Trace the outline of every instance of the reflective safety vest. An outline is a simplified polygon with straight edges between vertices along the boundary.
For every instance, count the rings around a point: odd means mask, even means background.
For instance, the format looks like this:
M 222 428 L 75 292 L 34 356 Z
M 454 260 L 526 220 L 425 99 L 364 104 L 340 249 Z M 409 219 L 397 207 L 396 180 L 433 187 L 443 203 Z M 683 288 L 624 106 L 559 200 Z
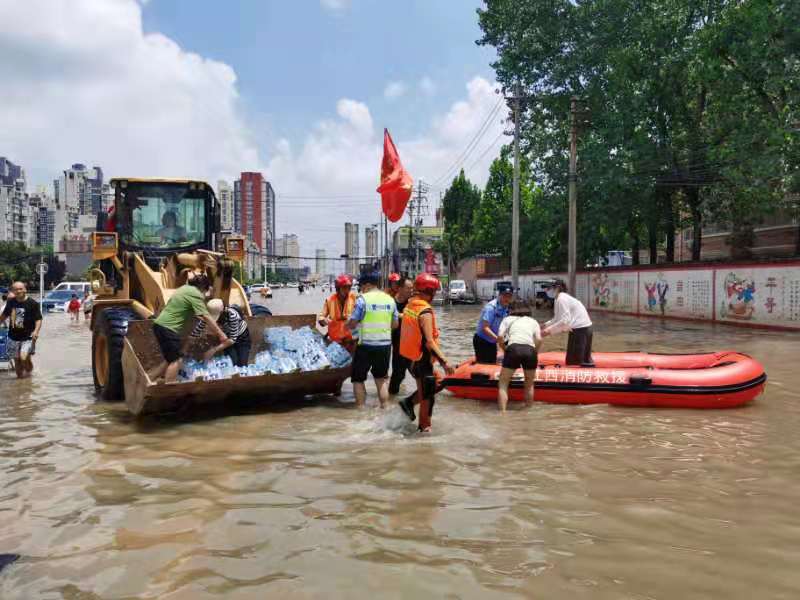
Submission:
M 415 362 L 421 359 L 423 355 L 423 349 L 425 344 L 419 318 L 424 311 L 429 310 L 433 319 L 433 331 L 435 340 L 439 338 L 439 331 L 436 326 L 435 314 L 430 303 L 425 300 L 415 296 L 410 299 L 403 312 L 400 339 L 400 354 L 405 358 Z
M 356 296 L 352 291 L 348 296 L 343 304 L 336 293 L 335 293 L 326 300 L 323 311 L 323 316 L 328 317 L 331 321 L 328 326 L 328 337 L 334 341 L 340 341 L 352 339 L 352 333 L 346 326 L 346 324 L 352 314 L 355 304 Z
M 365 345 L 390 345 L 393 316 L 396 309 L 396 305 L 392 297 L 382 291 L 375 289 L 362 295 L 366 308 L 364 317 L 360 324 L 359 335 L 359 343 Z

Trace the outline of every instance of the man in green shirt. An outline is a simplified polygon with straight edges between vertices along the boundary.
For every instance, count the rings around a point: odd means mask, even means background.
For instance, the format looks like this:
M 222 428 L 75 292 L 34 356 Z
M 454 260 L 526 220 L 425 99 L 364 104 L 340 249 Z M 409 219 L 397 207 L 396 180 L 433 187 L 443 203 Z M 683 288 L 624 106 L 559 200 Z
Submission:
M 206 274 L 196 275 L 183 286 L 177 289 L 155 320 L 153 330 L 164 359 L 160 365 L 148 373 L 151 380 L 157 380 L 163 373 L 165 382 L 170 383 L 176 381 L 182 362 L 182 334 L 196 317 L 206 322 L 207 329 L 218 337 L 221 343 L 225 344 L 229 340 L 211 316 L 206 305 L 205 292 L 210 288 L 210 282 Z

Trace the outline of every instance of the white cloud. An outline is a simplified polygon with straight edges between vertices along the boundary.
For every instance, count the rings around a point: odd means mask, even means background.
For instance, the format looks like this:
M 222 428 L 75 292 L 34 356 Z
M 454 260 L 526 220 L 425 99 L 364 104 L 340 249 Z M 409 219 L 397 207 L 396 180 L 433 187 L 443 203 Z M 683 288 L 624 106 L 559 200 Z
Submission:
M 343 99 L 336 104 L 338 117 L 318 123 L 299 148 L 295 149 L 285 140 L 281 140 L 272 150 L 267 172 L 277 189 L 279 201 L 277 216 L 279 230 L 298 232 L 305 255 L 312 255 L 315 247 L 328 247 L 330 256 L 343 250 L 344 222 L 349 221 L 367 225 L 378 221 L 380 209 L 379 197 L 374 191 L 378 184 L 382 146 L 382 130 L 374 127 L 368 107 L 364 103 Z M 446 112 L 433 118 L 423 132 L 411 138 L 394 138 L 403 163 L 415 179 L 423 178 L 430 183 L 442 178 L 430 195 L 431 205 L 436 207 L 440 188 L 444 190 L 463 165 L 472 181 L 482 185 L 487 179 L 489 166 L 506 140 L 502 120 L 506 112 L 491 82 L 477 76 L 466 85 L 466 97 L 450 106 Z M 485 123 L 485 130 L 466 157 L 458 159 Z
M 384 90 L 384 97 L 389 100 L 393 100 L 402 96 L 407 92 L 407 86 L 404 82 L 400 81 L 392 81 L 387 84 Z
M 419 88 L 422 93 L 426 95 L 431 96 L 436 93 L 436 85 L 432 79 L 428 76 L 424 76 L 419 82 Z
M 259 165 L 258 151 L 240 114 L 235 72 L 227 65 L 186 51 L 162 34 L 143 34 L 140 4 L 134 0 L 83 0 L 57 3 L 49 0 L 27 0 L 4 10 L 4 25 L 0 34 L 0 80 L 4 81 L 1 116 L 2 152 L 28 168 L 51 169 L 54 175 L 75 161 L 101 165 L 108 174 L 214 177 L 228 176 Z
M 323 9 L 333 12 L 338 13 L 342 12 L 349 8 L 352 0 L 320 0 L 320 4 Z
M 38 183 L 48 181 L 75 161 L 100 165 L 108 175 L 191 176 L 214 182 L 221 177 L 231 179 L 244 170 L 262 170 L 278 193 L 278 233 L 298 232 L 303 254 L 312 255 L 315 247 L 327 247 L 330 256 L 343 248 L 343 222 L 349 220 L 365 225 L 379 221 L 379 199 L 375 191 L 379 177 L 383 126 L 394 127 L 391 120 L 376 126 L 368 105 L 353 99 L 339 99 L 334 117 L 318 120 L 299 144 L 280 139 L 269 144 L 269 161 L 260 156 L 252 121 L 245 120 L 232 67 L 186 51 L 166 36 L 142 32 L 141 5 L 137 0 L 62 0 L 27 0 L 3 11 L 7 0 L 0 0 L 0 11 L 5 18 L 0 35 L 0 75 L 3 87 L 0 115 L 0 153 L 31 171 L 44 172 Z M 416 135 L 394 137 L 401 156 L 412 176 L 432 182 L 446 172 L 440 185 L 443 189 L 462 164 L 472 168 L 467 173 L 477 184 L 485 183 L 489 163 L 498 154 L 503 108 L 488 121 L 486 130 L 469 156 L 448 169 L 471 141 L 499 100 L 492 83 L 479 77 L 467 83 L 464 98 L 424 124 Z M 434 206 L 438 189 L 430 195 Z

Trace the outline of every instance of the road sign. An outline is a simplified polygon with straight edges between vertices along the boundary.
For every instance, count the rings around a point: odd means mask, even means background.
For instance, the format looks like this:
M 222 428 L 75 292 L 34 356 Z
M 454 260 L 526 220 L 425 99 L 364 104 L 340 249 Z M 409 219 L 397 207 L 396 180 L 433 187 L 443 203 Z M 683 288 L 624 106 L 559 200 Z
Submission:
M 43 275 L 47 273 L 49 267 L 47 263 L 41 263 L 37 264 L 37 273 L 41 275 Z

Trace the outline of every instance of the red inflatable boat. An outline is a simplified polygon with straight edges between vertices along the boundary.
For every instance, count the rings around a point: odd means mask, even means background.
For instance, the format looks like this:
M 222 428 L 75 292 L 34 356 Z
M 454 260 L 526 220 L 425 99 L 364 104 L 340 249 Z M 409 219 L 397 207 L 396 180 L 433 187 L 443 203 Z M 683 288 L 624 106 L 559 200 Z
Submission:
M 603 403 L 628 406 L 686 408 L 728 408 L 742 405 L 751 401 L 763 391 L 766 381 L 766 372 L 759 362 L 744 354 L 730 351 L 704 354 L 678 355 L 652 354 L 640 352 L 608 353 L 593 353 L 595 367 L 564 366 L 565 353 L 551 352 L 540 354 L 535 387 L 535 400 L 548 403 L 577 404 Z M 443 386 L 456 396 L 478 400 L 497 401 L 497 380 L 501 365 L 478 364 L 471 360 L 461 364 L 453 375 L 443 380 Z M 509 389 L 510 400 L 523 401 L 522 371 L 517 371 Z

